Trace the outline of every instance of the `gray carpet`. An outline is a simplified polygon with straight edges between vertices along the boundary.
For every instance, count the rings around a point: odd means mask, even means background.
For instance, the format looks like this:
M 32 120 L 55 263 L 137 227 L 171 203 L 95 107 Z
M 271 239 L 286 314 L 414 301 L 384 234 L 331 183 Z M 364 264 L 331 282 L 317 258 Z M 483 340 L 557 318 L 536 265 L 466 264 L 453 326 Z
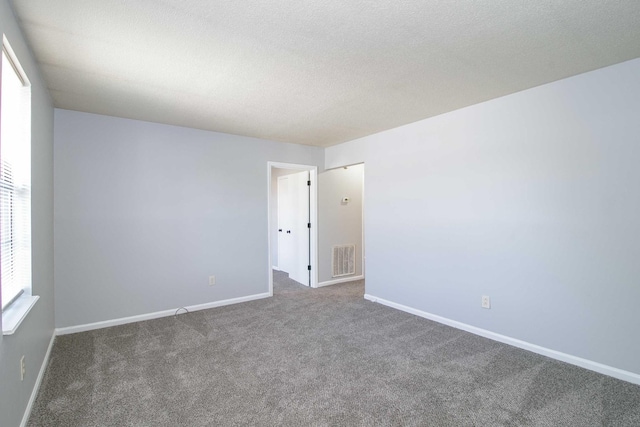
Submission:
M 28 426 L 228 426 L 239 425 L 342 426 L 488 426 L 511 425 L 557 426 L 640 426 L 640 387 L 499 343 L 363 300 L 363 282 L 355 282 L 318 289 L 305 288 L 277 272 L 273 298 L 88 332 L 58 337 Z

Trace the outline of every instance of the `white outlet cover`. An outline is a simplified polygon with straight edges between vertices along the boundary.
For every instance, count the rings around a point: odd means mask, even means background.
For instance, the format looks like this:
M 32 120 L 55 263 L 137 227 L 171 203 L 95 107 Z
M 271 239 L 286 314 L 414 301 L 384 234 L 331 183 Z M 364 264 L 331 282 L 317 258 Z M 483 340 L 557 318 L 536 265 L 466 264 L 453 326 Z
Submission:
M 216 281 L 215 276 L 211 275 L 213 276 L 209 276 L 209 286 L 211 286 L 215 285 Z
M 490 297 L 488 296 L 482 296 L 481 306 L 484 308 L 490 309 L 491 308 Z

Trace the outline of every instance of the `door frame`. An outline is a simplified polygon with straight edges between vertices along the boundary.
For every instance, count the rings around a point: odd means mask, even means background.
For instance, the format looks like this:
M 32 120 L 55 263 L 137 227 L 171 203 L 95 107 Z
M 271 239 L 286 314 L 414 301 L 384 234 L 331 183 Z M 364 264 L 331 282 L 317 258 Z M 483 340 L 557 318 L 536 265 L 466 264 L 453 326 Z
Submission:
M 317 205 L 317 166 L 267 161 L 267 194 L 268 198 L 267 209 L 267 225 L 268 255 L 267 259 L 269 295 L 273 297 L 273 281 L 271 251 L 273 238 L 271 227 L 272 219 L 271 210 L 272 204 L 277 202 L 272 199 L 271 189 L 272 173 L 273 168 L 287 169 L 299 171 L 309 171 L 311 184 L 310 187 L 310 219 L 311 223 L 310 238 L 310 252 L 311 278 L 310 285 L 313 289 L 317 287 L 318 279 L 317 237 L 318 224 Z

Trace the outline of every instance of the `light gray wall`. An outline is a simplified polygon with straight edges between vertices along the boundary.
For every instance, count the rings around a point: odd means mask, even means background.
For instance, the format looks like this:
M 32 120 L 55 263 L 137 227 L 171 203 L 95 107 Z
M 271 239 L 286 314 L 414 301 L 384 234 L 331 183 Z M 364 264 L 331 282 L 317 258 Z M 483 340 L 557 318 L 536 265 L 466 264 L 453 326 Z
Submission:
M 359 276 L 363 274 L 362 237 L 362 205 L 364 170 L 364 164 L 350 166 L 346 169 L 340 168 L 325 171 L 318 176 L 318 249 L 319 279 L 320 283 L 332 280 L 345 278 L 348 276 L 332 278 L 332 247 L 336 245 L 356 244 L 356 271 L 354 276 Z M 347 205 L 341 202 L 343 197 L 349 197 L 350 201 Z
M 56 326 L 62 328 L 268 292 L 268 245 L 267 241 L 268 161 L 315 165 L 321 168 L 325 155 L 321 148 L 267 141 L 218 133 L 56 109 L 55 114 L 55 174 Z M 216 275 L 216 286 L 208 286 L 208 275 Z
M 14 335 L 0 337 L 0 426 L 19 426 L 34 387 L 36 379 L 52 336 L 54 327 L 53 236 L 53 110 L 52 103 L 30 51 L 18 27 L 8 1 L 0 0 L 0 32 L 5 34 L 32 84 L 32 283 L 33 294 L 41 297 Z M 24 381 L 20 382 L 19 361 L 23 354 L 25 358 L 27 373 Z
M 326 149 L 326 169 L 364 161 L 366 165 L 365 216 L 368 294 L 511 337 L 635 373 L 640 373 L 640 340 L 636 339 L 640 325 L 640 59 L 636 59 Z M 491 296 L 492 309 L 481 309 L 481 295 Z

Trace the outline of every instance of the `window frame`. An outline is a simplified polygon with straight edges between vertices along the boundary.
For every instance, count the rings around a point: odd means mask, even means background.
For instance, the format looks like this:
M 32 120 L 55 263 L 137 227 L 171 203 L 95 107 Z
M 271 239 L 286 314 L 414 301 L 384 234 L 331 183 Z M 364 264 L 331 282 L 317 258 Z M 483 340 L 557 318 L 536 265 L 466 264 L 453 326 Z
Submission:
M 8 227 L 11 233 L 11 240 L 3 243 L 10 243 L 11 251 L 11 260 L 16 262 L 18 271 L 19 289 L 16 294 L 12 294 L 9 302 L 0 301 L 0 310 L 2 310 L 2 325 L 3 335 L 13 334 L 39 297 L 32 295 L 32 287 L 31 202 L 31 130 L 32 113 L 31 102 L 32 98 L 31 84 L 15 53 L 4 34 L 2 40 L 2 50 L 3 60 L 0 66 L 0 92 L 2 91 L 3 77 L 7 76 L 5 66 L 10 69 L 16 74 L 10 78 L 17 77 L 24 89 L 24 94 L 19 95 L 16 106 L 12 106 L 28 113 L 26 120 L 19 125 L 25 127 L 18 131 L 19 142 L 14 147 L 24 144 L 29 144 L 26 148 L 13 148 L 17 152 L 21 150 L 25 152 L 9 159 L 11 168 L 9 174 L 14 173 L 19 177 L 15 179 L 2 177 L 2 184 L 6 184 L 6 189 L 10 188 L 10 219 Z M 1 157 L 3 175 L 8 164 L 6 157 Z M 0 111 L 7 107 L 1 103 L 7 102 L 6 97 L 0 97 Z M 6 142 L 0 139 L 0 153 L 9 154 L 1 149 Z M 6 206 L 0 206 L 0 214 L 5 214 Z M 0 116 L 0 129 L 4 126 Z M 17 202 L 15 207 L 13 200 L 15 196 Z M 2 282 L 0 278 L 0 291 L 2 286 Z

